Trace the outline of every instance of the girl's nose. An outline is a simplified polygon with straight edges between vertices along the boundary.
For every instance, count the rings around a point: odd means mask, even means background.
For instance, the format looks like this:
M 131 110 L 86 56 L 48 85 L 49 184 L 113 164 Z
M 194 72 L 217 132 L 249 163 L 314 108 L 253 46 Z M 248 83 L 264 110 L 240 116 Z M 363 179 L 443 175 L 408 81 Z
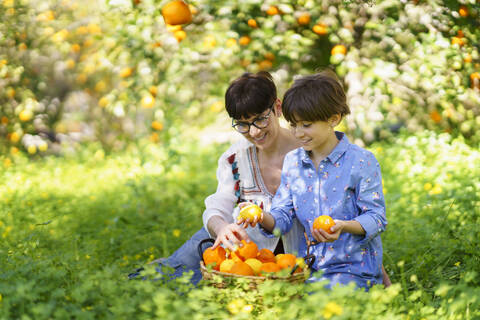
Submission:
M 298 129 L 299 128 L 294 128 L 293 131 L 294 129 L 294 134 L 296 138 L 300 138 L 303 137 L 304 133 L 303 135 L 303 131 Z

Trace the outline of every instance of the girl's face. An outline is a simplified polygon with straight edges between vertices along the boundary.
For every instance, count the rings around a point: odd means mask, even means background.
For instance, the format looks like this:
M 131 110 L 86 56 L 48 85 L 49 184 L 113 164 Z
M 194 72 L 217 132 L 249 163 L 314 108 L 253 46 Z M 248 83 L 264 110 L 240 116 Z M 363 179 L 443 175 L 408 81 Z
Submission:
M 305 121 L 301 120 L 291 125 L 291 126 L 296 138 L 302 143 L 302 147 L 307 151 L 323 154 L 325 150 L 328 150 L 332 143 L 336 142 L 336 137 L 334 127 L 338 124 L 339 120 L 336 116 L 334 116 L 327 121 Z

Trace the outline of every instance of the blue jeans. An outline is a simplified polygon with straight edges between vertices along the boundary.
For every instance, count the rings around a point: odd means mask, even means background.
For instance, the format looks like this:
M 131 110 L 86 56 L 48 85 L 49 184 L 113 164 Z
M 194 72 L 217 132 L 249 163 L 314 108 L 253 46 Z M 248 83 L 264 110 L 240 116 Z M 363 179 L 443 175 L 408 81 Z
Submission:
M 202 259 L 199 255 L 198 250 L 198 245 L 202 240 L 210 238 L 210 236 L 203 226 L 199 231 L 198 231 L 169 257 L 157 263 L 156 271 L 162 274 L 165 274 L 162 270 L 162 266 L 167 266 L 174 269 L 173 273 L 168 273 L 169 279 L 174 279 L 191 270 L 193 271 L 193 275 L 190 281 L 195 286 L 202 278 L 200 267 L 200 263 Z M 138 271 L 129 275 L 130 279 L 137 277 L 140 272 Z

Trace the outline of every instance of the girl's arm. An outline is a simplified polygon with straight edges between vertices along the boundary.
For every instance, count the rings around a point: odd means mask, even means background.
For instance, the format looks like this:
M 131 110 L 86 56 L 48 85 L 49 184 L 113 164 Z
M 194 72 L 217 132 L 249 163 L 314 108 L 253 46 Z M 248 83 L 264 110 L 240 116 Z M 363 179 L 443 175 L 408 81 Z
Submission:
M 242 219 L 237 221 L 238 224 L 243 224 L 244 229 L 249 226 L 255 227 L 258 222 L 265 236 L 269 237 L 273 237 L 274 229 L 278 229 L 282 235 L 286 233 L 291 229 L 295 216 L 295 211 L 293 208 L 293 199 L 289 184 L 288 173 L 291 168 L 292 163 L 295 159 L 291 154 L 287 154 L 284 160 L 281 177 L 281 182 L 273 199 L 271 208 L 269 213 L 262 210 L 262 213 L 259 218 L 256 218 L 252 221 Z M 238 205 L 242 207 L 248 203 L 243 203 Z
M 365 235 L 366 233 L 362 226 L 358 221 L 352 220 L 334 220 L 335 224 L 330 230 L 331 232 L 330 234 L 322 229 L 312 229 L 311 231 L 313 236 L 317 241 L 322 242 L 332 242 L 338 239 L 341 233 L 349 233 L 357 235 Z
M 358 163 L 360 170 L 360 177 L 356 189 L 356 203 L 359 214 L 354 220 L 334 220 L 336 224 L 330 229 L 331 233 L 321 230 L 312 230 L 312 234 L 317 241 L 322 242 L 331 242 L 337 240 L 341 233 L 347 232 L 357 235 L 366 236 L 362 241 L 368 241 L 374 238 L 380 233 L 384 231 L 387 223 L 385 215 L 385 204 L 383 196 L 381 173 L 379 164 L 372 153 L 368 152 L 364 156 L 363 160 Z

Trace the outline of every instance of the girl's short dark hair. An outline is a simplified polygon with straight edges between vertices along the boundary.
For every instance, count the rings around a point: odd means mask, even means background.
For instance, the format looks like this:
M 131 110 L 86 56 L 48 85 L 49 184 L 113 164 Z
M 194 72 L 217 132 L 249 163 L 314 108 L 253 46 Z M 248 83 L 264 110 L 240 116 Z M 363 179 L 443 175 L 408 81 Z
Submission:
M 327 69 L 319 73 L 312 75 L 304 76 L 295 80 L 292 86 L 285 93 L 282 105 L 282 111 L 286 120 L 291 123 L 295 123 L 301 120 L 313 122 L 318 121 L 327 121 L 332 115 L 339 114 L 343 117 L 351 112 L 346 102 L 346 97 L 343 88 L 338 79 L 333 71 Z
M 270 73 L 263 71 L 254 74 L 250 73 L 245 73 L 231 83 L 226 92 L 225 97 L 225 106 L 229 116 L 235 119 L 246 118 L 262 113 L 273 105 L 277 98 L 277 92 L 275 84 Z

